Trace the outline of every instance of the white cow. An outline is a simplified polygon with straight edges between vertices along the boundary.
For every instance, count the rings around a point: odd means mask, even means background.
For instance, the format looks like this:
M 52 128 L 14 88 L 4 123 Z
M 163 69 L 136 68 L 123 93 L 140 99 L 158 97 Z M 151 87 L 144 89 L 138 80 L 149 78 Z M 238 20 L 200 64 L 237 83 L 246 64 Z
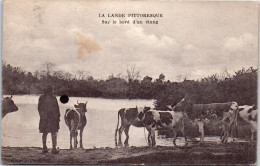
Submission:
M 244 106 L 239 106 L 238 118 L 241 119 L 249 124 L 250 124 L 251 130 L 251 141 L 254 141 L 254 136 L 257 130 L 257 111 L 258 113 L 256 106 L 242 105 Z

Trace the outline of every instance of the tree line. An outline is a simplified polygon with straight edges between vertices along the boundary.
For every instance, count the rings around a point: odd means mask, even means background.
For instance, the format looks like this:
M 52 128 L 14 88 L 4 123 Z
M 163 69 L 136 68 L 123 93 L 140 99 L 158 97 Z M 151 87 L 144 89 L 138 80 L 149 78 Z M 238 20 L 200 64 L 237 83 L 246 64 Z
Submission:
M 78 71 L 76 74 L 55 70 L 55 64 L 49 63 L 43 64 L 42 69 L 33 73 L 24 71 L 20 68 L 12 66 L 3 62 L 2 70 L 3 94 L 25 95 L 26 94 L 41 94 L 45 85 L 47 84 L 53 86 L 53 91 L 55 95 L 65 95 L 79 97 L 98 97 L 109 98 L 132 99 L 155 99 L 155 108 L 163 110 L 167 109 L 167 105 L 171 104 L 174 105 L 180 101 L 184 96 L 188 96 L 195 103 L 208 103 L 221 102 L 236 101 L 239 105 L 250 104 L 256 104 L 257 100 L 257 70 L 251 67 L 247 69 L 243 68 L 241 70 L 235 71 L 233 75 L 229 74 L 226 70 L 220 74 L 216 74 L 197 80 L 189 80 L 183 76 L 179 82 L 165 81 L 165 75 L 161 74 L 155 79 L 149 76 L 140 77 L 140 72 L 133 66 L 127 69 L 126 76 L 119 74 L 115 75 L 111 74 L 107 79 L 101 80 L 96 79 L 84 71 Z

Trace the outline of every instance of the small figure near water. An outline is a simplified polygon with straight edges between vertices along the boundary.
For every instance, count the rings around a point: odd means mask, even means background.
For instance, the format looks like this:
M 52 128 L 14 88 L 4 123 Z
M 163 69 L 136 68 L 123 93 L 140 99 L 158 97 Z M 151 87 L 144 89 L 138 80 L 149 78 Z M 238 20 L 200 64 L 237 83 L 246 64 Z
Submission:
M 43 133 L 42 137 L 43 149 L 43 153 L 49 152 L 48 151 L 48 147 L 47 149 L 46 142 L 48 133 L 51 133 L 53 149 L 52 147 L 52 153 L 55 154 L 59 153 L 59 150 L 56 148 L 57 144 L 57 133 L 59 129 L 60 116 L 60 112 L 58 104 L 56 97 L 52 94 L 52 86 L 48 85 L 50 86 L 46 86 L 44 90 L 43 95 L 40 96 L 38 105 L 38 109 L 40 117 L 39 130 L 40 133 Z
M 70 149 L 73 149 L 72 144 L 72 137 L 74 140 L 74 149 L 76 149 L 78 144 L 77 137 L 78 133 L 77 130 L 80 130 L 80 148 L 83 148 L 82 137 L 84 128 L 87 123 L 87 120 L 85 114 L 87 111 L 86 107 L 87 103 L 79 103 L 77 100 L 77 104 L 74 105 L 75 109 L 67 109 L 64 117 L 66 125 L 69 127 L 70 133 Z

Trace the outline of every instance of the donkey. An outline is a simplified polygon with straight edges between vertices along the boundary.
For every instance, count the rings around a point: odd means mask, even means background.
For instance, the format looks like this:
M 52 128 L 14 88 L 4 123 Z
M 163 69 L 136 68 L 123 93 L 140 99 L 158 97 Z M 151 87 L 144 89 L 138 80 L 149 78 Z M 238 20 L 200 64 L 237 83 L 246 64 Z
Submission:
M 87 120 L 85 114 L 87 111 L 87 107 L 86 109 L 87 102 L 85 103 L 78 103 L 78 101 L 77 100 L 77 104 L 74 105 L 75 109 L 67 109 L 64 118 L 65 118 L 65 122 L 68 127 L 70 131 L 70 149 L 73 149 L 72 144 L 72 137 L 74 140 L 74 149 L 78 148 L 77 147 L 78 142 L 77 139 L 78 131 L 76 130 L 80 130 L 80 148 L 83 148 L 82 137 L 83 132 L 84 128 L 87 123 Z
M 11 97 L 6 97 L 2 99 L 2 117 L 3 119 L 6 115 L 6 114 L 17 111 L 18 109 L 18 107 L 17 107 L 12 99 L 12 94 Z

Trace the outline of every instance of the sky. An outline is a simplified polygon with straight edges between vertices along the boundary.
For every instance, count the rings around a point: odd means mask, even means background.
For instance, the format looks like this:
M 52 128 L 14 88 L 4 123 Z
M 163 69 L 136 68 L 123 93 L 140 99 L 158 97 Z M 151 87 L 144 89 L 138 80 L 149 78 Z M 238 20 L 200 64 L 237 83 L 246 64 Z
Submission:
M 42 0 L 3 0 L 3 34 L 2 59 L 7 63 L 27 71 L 33 72 L 37 70 L 42 70 L 44 63 L 50 62 L 55 64 L 55 70 L 60 70 L 65 72 L 76 73 L 83 70 L 96 79 L 105 79 L 113 73 L 115 75 L 119 73 L 126 75 L 127 68 L 136 67 L 141 77 L 150 76 L 155 79 L 162 73 L 170 80 L 175 81 L 182 76 L 192 79 L 199 79 L 216 73 L 220 73 L 225 69 L 232 74 L 243 67 L 258 67 L 258 2 L 212 2 L 148 1 L 127 1 L 121 2 L 117 1 L 57 0 L 48 1 Z M 163 18 L 108 18 L 107 14 L 115 13 L 128 14 L 159 13 L 163 14 Z M 157 20 L 159 24 L 126 24 L 102 24 L 102 20 L 112 21 L 127 20 L 131 21 L 136 20 L 142 21 L 151 20 Z M 99 14 L 105 14 L 107 17 L 99 17 Z

